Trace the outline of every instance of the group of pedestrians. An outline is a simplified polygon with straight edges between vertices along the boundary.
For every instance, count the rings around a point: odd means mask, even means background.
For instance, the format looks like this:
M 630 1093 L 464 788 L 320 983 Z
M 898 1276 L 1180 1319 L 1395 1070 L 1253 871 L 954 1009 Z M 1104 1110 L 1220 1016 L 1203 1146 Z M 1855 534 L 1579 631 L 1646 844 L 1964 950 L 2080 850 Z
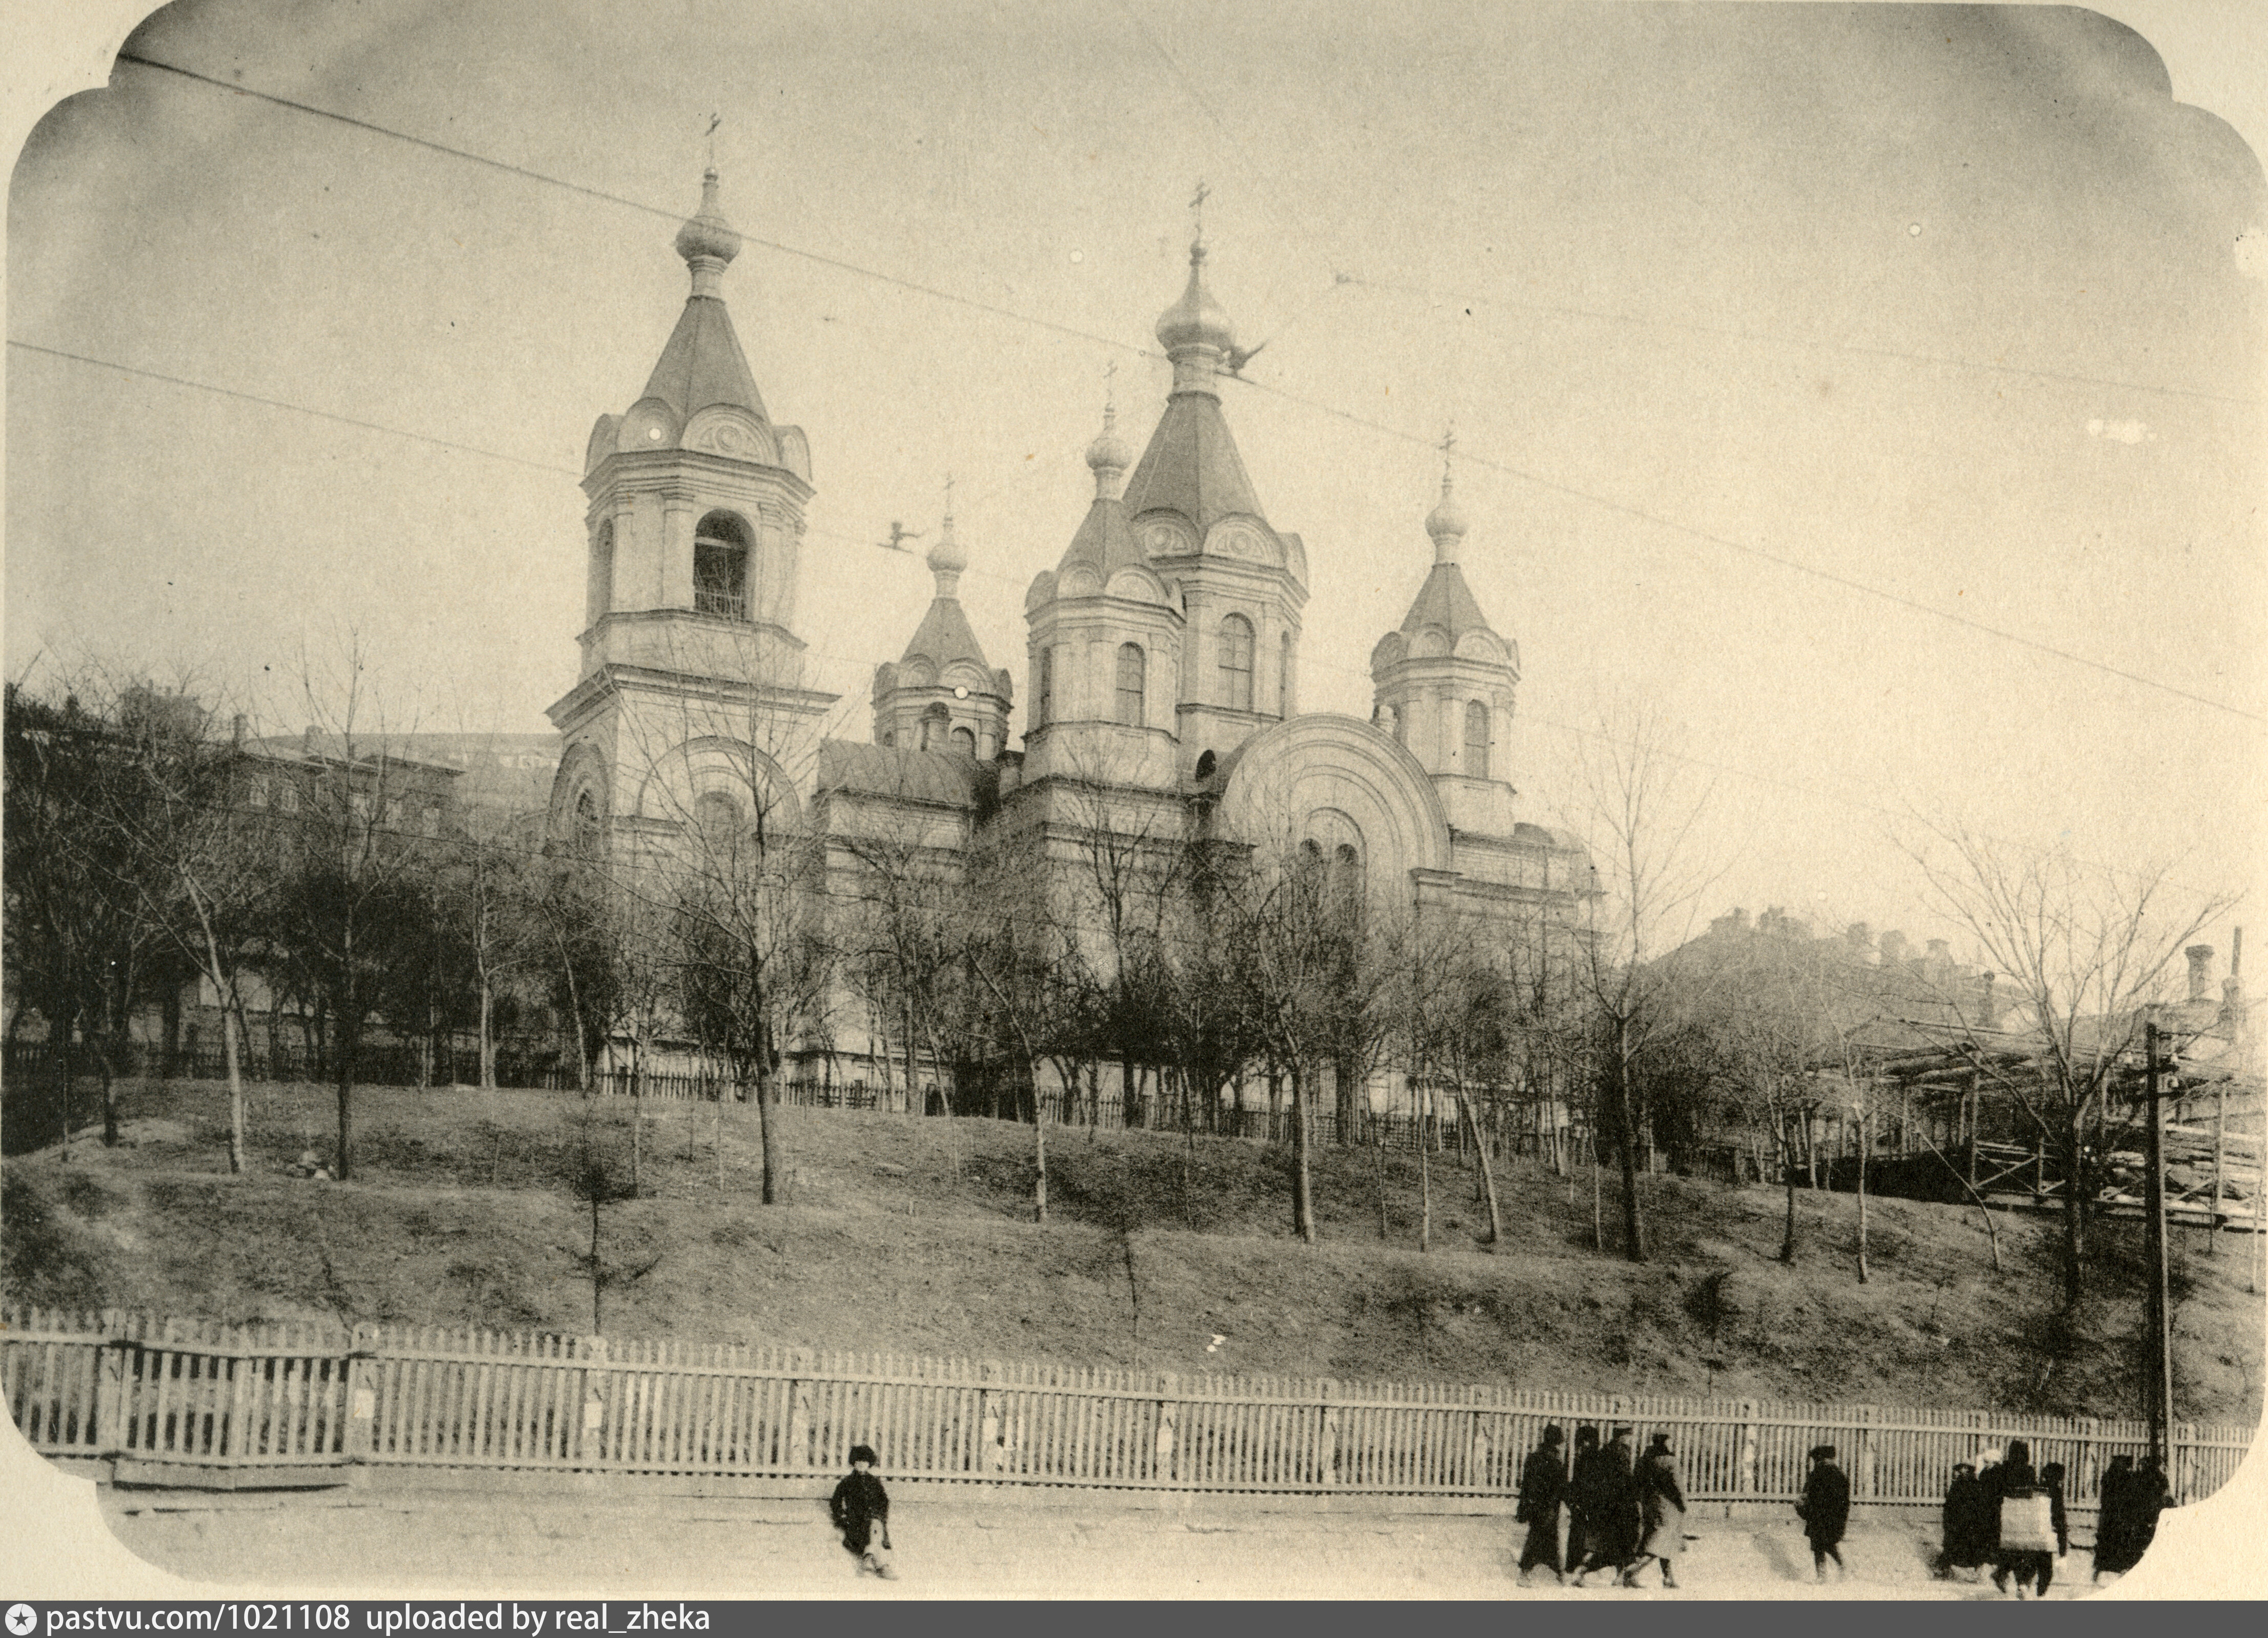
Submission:
M 1570 1573 L 1580 1588 L 1592 1574 L 1605 1571 L 1626 1586 L 1638 1586 L 1641 1573 L 1658 1563 L 1662 1586 L 1675 1588 L 1675 1561 L 1683 1551 L 1685 1502 L 1668 1434 L 1654 1433 L 1642 1456 L 1634 1457 L 1633 1429 L 1617 1426 L 1602 1445 L 1598 1427 L 1587 1423 L 1577 1428 L 1572 1466 L 1563 1453 L 1564 1429 L 1556 1424 L 1545 1429 L 1542 1442 L 1523 1465 L 1515 1521 L 1528 1525 L 1518 1570 L 1521 1585 L 1540 1565 L 1562 1582 Z M 1567 1519 L 1564 1559 L 1560 1529 L 1563 1508 Z
M 1933 1570 L 1947 1580 L 1963 1568 L 1981 1582 L 1988 1566 L 1996 1590 L 2043 1596 L 2052 1583 L 2057 1560 L 2069 1552 L 2065 1466 L 2052 1462 L 2034 1471 L 2027 1442 L 2015 1439 L 2004 1453 L 1997 1449 L 1983 1452 L 1983 1465 L 1958 1463 L 1942 1507 L 1942 1547 Z M 2160 1515 L 2172 1500 L 2162 1472 L 2154 1461 L 2137 1470 L 2131 1455 L 2115 1455 L 2102 1479 L 2090 1581 L 2132 1568 L 2153 1540 Z

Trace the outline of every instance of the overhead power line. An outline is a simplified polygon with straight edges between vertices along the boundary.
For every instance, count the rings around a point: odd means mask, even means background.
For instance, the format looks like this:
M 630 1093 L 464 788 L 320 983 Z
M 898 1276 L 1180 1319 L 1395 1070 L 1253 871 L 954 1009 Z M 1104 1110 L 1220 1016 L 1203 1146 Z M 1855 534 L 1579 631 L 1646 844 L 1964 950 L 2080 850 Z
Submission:
M 2097 377 L 1852 342 L 1820 340 L 1783 334 L 1498 297 L 1478 297 L 1435 292 L 1419 287 L 1342 274 L 1340 282 L 1377 290 L 1415 297 L 1441 307 L 1496 306 L 1647 328 L 1669 329 L 1809 351 L 1839 353 L 2156 395 L 2176 396 L 2247 407 L 2258 407 L 2258 397 Z
M 1751 557 L 1984 635 L 2210 709 L 2252 721 L 2268 723 L 2268 716 L 1989 624 L 1836 571 L 1665 517 L 1636 505 L 1595 494 L 1459 446 L 1460 458 L 1528 483 L 1723 549 Z M 1436 440 L 1248 378 L 1226 378 L 1250 388 L 1410 444 L 1436 447 Z
M 237 95 L 245 96 L 363 131 L 396 140 L 539 184 L 554 187 L 673 223 L 684 221 L 686 212 L 666 209 L 269 92 L 261 92 L 165 62 L 121 51 L 118 61 L 174 75 Z M 1159 356 L 1153 350 L 857 264 L 848 261 L 742 231 L 743 242 L 937 299 L 1140 356 Z

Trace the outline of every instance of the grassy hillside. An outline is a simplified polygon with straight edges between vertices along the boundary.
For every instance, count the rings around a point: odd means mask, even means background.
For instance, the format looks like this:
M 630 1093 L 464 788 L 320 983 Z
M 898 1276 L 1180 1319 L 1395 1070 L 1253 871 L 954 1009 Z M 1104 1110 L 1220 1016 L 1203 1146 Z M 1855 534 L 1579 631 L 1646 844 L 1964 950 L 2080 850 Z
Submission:
M 1051 1130 L 1052 1221 L 1030 1223 L 1031 1128 L 785 1109 L 789 1203 L 757 1205 L 754 1110 L 655 1104 L 642 1142 L 641 1195 L 602 1209 L 603 1259 L 641 1275 L 605 1294 L 604 1328 L 622 1334 L 1390 1379 L 1444 1379 L 1595 1390 L 1989 1407 L 2067 1414 L 2133 1414 L 2139 1405 L 2139 1257 L 2122 1241 L 2096 1300 L 2073 1322 L 2057 1314 L 2048 1219 L 2001 1218 L 2007 1272 L 1993 1274 L 1976 1212 L 1898 1200 L 1871 1204 L 1871 1282 L 1855 1282 L 1852 1197 L 1802 1197 L 1803 1252 L 1793 1268 L 1778 1265 L 1780 1195 L 1668 1177 L 1646 1180 L 1658 1253 L 1643 1267 L 1613 1256 L 1592 1249 L 1589 1176 L 1565 1180 L 1522 1163 L 1501 1177 L 1507 1240 L 1485 1249 L 1469 1172 L 1436 1157 L 1434 1251 L 1416 1251 L 1417 1158 L 1388 1157 L 1382 1242 L 1375 1156 L 1326 1151 L 1316 1176 L 1323 1243 L 1306 1248 L 1289 1237 L 1285 1153 L 1246 1142 Z M 252 1172 L 226 1175 L 224 1089 L 180 1083 L 130 1087 L 127 1146 L 84 1140 L 10 1161 L 5 1178 L 5 1294 L 11 1302 L 245 1318 L 296 1316 L 584 1332 L 591 1326 L 590 1212 L 571 1185 L 588 1152 L 627 1180 L 629 1105 L 540 1092 L 366 1089 L 358 1094 L 357 1179 L 334 1185 L 284 1173 L 303 1148 L 328 1149 L 329 1093 L 309 1086 L 254 1089 Z M 2208 1258 L 2201 1238 L 2178 1245 L 2180 1411 L 2200 1420 L 2257 1420 L 2262 1378 L 2262 1299 L 2246 1291 L 2246 1243 L 2231 1236 Z

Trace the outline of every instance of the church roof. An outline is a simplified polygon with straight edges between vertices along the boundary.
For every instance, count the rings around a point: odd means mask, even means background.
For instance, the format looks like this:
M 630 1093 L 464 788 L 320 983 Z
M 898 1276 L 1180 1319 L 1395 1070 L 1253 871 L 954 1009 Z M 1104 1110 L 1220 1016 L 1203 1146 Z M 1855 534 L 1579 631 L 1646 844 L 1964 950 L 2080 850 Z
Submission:
M 1147 562 L 1128 523 L 1129 509 L 1122 500 L 1097 496 L 1058 564 L 1058 574 L 1081 563 L 1091 567 L 1106 580 L 1122 566 L 1144 563 Z
M 696 293 L 689 298 L 641 396 L 666 401 L 681 421 L 713 403 L 743 408 L 769 421 L 749 366 L 721 297 Z
M 990 673 L 990 667 L 957 597 L 939 594 L 933 600 L 904 652 L 907 661 L 922 655 L 933 662 L 939 671 L 957 661 L 969 661 Z
M 821 745 L 816 781 L 821 794 L 835 791 L 879 797 L 938 803 L 961 807 L 975 807 L 993 771 L 972 757 L 950 752 L 924 751 L 830 739 Z
M 1404 636 L 1410 636 L 1425 626 L 1438 626 L 1447 631 L 1453 643 L 1470 630 L 1492 631 L 1455 562 L 1436 562 L 1399 628 Z
M 1223 517 L 1235 513 L 1263 517 L 1262 508 L 1216 397 L 1207 391 L 1174 393 L 1125 489 L 1123 504 L 1129 518 L 1159 507 L 1176 510 L 1194 523 L 1201 533 Z

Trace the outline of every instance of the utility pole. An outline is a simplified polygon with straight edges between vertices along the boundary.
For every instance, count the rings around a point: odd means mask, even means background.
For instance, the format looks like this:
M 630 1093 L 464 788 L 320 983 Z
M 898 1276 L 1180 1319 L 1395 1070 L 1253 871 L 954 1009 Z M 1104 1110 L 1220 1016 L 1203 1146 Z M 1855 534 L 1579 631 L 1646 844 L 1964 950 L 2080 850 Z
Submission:
M 2154 1017 L 2145 1022 L 2146 1083 L 2148 1118 L 2146 1205 L 2152 1282 L 2149 1304 L 2150 1356 L 2147 1411 L 2152 1453 L 2170 1481 L 2174 1474 L 2171 1321 L 2169 1260 L 2164 1208 L 2160 1031 Z

